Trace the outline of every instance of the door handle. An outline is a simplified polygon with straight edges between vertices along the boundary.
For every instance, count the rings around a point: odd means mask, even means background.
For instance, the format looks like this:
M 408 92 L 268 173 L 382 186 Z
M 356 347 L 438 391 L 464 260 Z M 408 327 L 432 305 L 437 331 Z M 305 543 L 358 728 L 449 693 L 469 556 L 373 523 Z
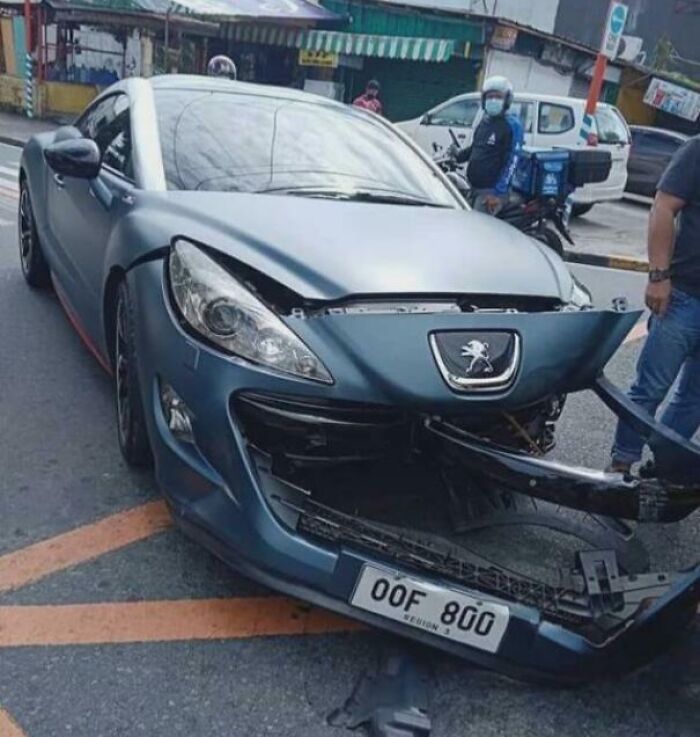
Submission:
M 54 182 L 56 183 L 57 187 L 61 189 L 64 188 L 65 184 L 64 178 L 62 175 L 55 173 L 53 176 Z

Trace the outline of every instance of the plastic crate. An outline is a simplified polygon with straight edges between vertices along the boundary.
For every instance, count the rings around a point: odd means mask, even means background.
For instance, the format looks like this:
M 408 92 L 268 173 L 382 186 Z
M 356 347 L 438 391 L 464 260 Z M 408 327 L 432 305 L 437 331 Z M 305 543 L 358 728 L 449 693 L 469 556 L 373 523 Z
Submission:
M 569 182 L 575 188 L 588 184 L 604 182 L 609 178 L 612 166 L 612 158 L 609 151 L 597 149 L 578 149 L 570 151 Z
M 569 166 L 570 152 L 566 150 L 524 148 L 519 152 L 518 161 L 512 183 L 513 189 L 528 197 L 551 197 L 563 200 L 568 195 L 569 183 Z

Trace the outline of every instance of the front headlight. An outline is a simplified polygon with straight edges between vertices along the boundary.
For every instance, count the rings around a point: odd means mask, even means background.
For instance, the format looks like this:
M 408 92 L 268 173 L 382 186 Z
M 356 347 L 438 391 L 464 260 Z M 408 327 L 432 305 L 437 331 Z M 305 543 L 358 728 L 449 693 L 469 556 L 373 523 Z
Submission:
M 247 289 L 230 273 L 194 244 L 178 239 L 171 250 L 169 260 L 169 279 L 173 297 L 181 315 L 190 328 L 225 352 L 273 369 L 300 377 L 328 383 L 334 382 L 331 375 L 322 363 L 284 322 Z
M 592 295 L 584 285 L 572 276 L 572 290 L 568 302 L 563 306 L 562 311 L 578 311 L 589 310 L 593 308 L 593 304 Z

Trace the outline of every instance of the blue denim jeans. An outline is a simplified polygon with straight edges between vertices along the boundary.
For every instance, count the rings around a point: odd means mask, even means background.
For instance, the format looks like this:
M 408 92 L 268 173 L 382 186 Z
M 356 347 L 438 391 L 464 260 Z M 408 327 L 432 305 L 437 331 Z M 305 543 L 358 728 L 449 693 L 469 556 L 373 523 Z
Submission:
M 687 439 L 692 438 L 700 425 L 700 299 L 674 288 L 668 310 L 663 317 L 652 316 L 650 323 L 650 331 L 638 362 L 636 379 L 628 395 L 631 400 L 645 409 L 653 416 L 679 376 L 680 381 L 668 406 L 660 421 Z M 622 463 L 634 463 L 641 459 L 644 442 L 639 434 L 623 422 L 619 422 L 612 454 L 613 460 Z

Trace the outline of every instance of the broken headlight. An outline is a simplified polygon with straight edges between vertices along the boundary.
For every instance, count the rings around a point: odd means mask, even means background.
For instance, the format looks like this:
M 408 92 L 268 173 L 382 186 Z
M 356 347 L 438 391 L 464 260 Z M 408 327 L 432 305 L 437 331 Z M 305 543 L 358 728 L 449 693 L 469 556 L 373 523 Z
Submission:
M 271 310 L 229 272 L 194 244 L 184 240 L 177 240 L 171 250 L 168 267 L 170 284 L 175 303 L 183 319 L 192 330 L 225 352 L 281 372 L 331 384 L 333 379 L 323 364 L 292 330 Z
M 562 307 L 562 311 L 569 312 L 574 312 L 593 309 L 593 304 L 592 295 L 584 285 L 572 276 L 572 289 L 567 303 Z

